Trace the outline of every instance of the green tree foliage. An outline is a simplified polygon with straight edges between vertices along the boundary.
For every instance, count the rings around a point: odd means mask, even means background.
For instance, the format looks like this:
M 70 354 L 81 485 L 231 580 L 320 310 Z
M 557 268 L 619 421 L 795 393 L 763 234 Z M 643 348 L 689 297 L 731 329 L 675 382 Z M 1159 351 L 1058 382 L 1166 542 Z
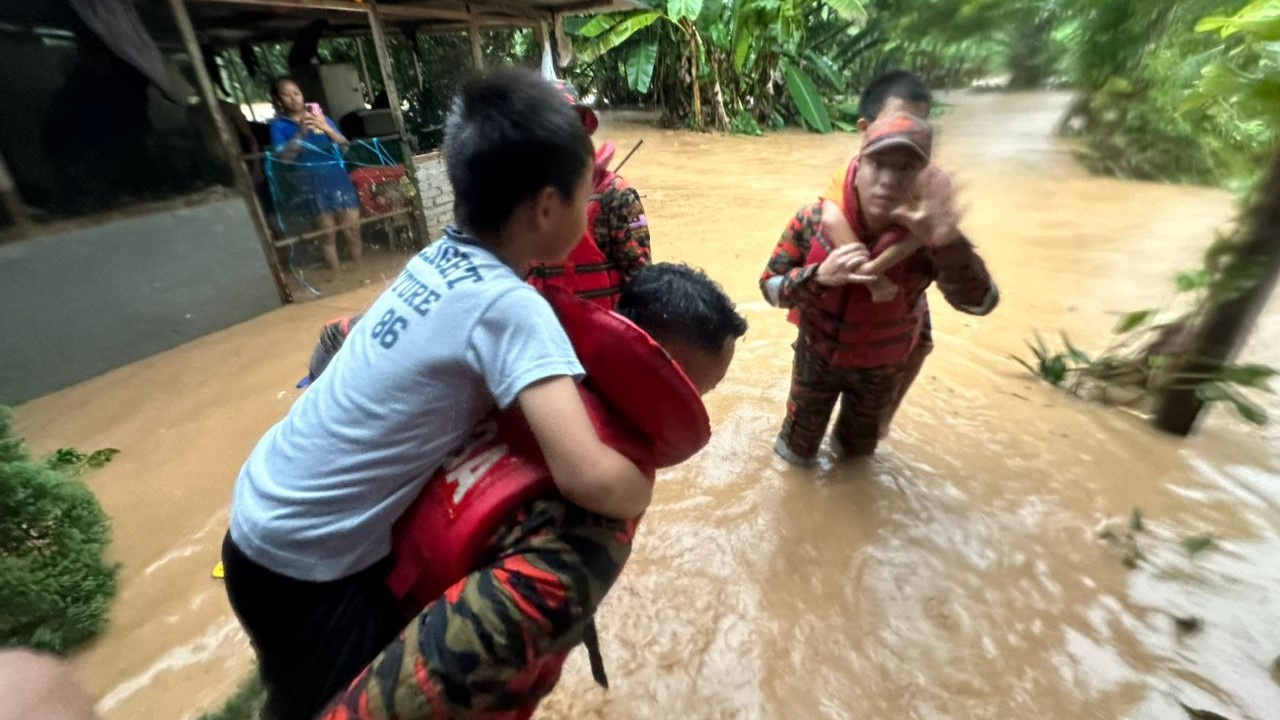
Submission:
M 1083 126 L 1085 161 L 1096 170 L 1120 176 L 1188 182 L 1225 183 L 1251 176 L 1276 124 L 1263 121 L 1256 106 L 1277 94 L 1274 87 L 1258 84 L 1255 98 L 1224 103 L 1209 92 L 1188 98 L 1205 68 L 1215 68 L 1202 85 L 1216 93 L 1275 67 L 1275 41 L 1256 39 L 1274 0 L 1249 3 L 1248 19 L 1229 21 L 1247 0 L 653 0 L 643 10 L 565 19 L 576 57 L 567 73 L 580 89 L 611 105 L 642 104 L 657 108 L 671 126 L 751 133 L 792 124 L 822 132 L 851 129 L 857 118 L 857 94 L 874 75 L 896 66 L 916 71 L 931 87 L 964 87 L 979 79 L 1003 76 L 1011 89 L 1069 83 L 1081 92 L 1072 127 Z M 391 65 L 417 151 L 438 146 L 447 105 L 472 60 L 466 32 L 426 35 L 409 22 L 387 28 Z M 287 72 L 289 43 L 254 45 L 252 78 L 234 48 L 221 53 L 224 81 L 245 82 L 251 99 L 265 99 L 268 78 Z M 348 62 L 370 69 L 367 91 L 370 101 L 384 89 L 375 51 L 369 38 L 324 38 L 318 45 L 320 62 Z M 537 64 L 540 49 L 530 29 L 484 31 L 481 43 L 488 63 Z M 1204 17 L 1219 17 L 1209 33 L 1195 30 Z
M 644 101 L 659 108 L 671 124 L 757 132 L 760 127 L 796 123 L 820 132 L 850 128 L 857 117 L 856 96 L 875 74 L 895 66 L 912 68 L 934 86 L 957 86 L 1010 66 L 1014 84 L 1036 86 L 1058 70 L 1066 54 L 1057 35 L 1063 0 L 926 0 L 669 0 L 654 3 L 652 8 L 571 23 L 569 29 L 578 41 L 578 64 L 572 71 L 576 82 L 614 104 Z
M 807 48 L 804 41 L 808 24 L 820 18 L 840 18 L 837 31 L 855 27 L 863 17 L 863 4 L 858 0 L 671 0 L 655 3 L 652 9 L 617 15 L 604 15 L 569 25 L 578 42 L 577 65 L 572 72 L 576 83 L 613 103 L 647 101 L 662 110 L 665 118 L 674 125 L 756 132 L 764 125 L 778 126 L 790 120 L 826 133 L 832 129 L 830 105 L 846 92 L 846 79 L 826 55 Z
M 95 497 L 76 476 L 109 461 L 116 451 L 108 449 L 86 455 L 72 449 L 62 449 L 42 461 L 30 458 L 13 431 L 10 410 L 0 407 L 0 599 L 0 645 L 24 645 L 61 654 L 99 634 L 106 625 L 109 607 L 117 587 L 117 568 L 103 559 L 109 539 L 109 521 Z
M 1183 99 L 1175 108 L 1169 99 L 1134 94 L 1129 101 L 1132 106 L 1118 132 L 1132 133 L 1136 126 L 1167 133 L 1171 127 L 1187 130 L 1183 152 L 1197 151 L 1210 168 L 1240 182 L 1249 192 L 1243 193 L 1244 220 L 1208 248 L 1201 268 L 1181 273 L 1175 279 L 1176 296 L 1165 306 L 1126 314 L 1116 328 L 1116 340 L 1093 359 L 1076 348 L 1063 336 L 1063 351 L 1051 351 L 1039 337 L 1031 347 L 1034 362 L 1017 359 L 1034 374 L 1073 393 L 1095 393 L 1110 401 L 1118 389 L 1123 403 L 1143 402 L 1166 391 L 1194 392 L 1201 403 L 1229 405 L 1246 421 L 1260 425 L 1268 420 L 1265 410 L 1250 396 L 1267 391 L 1278 370 L 1263 365 L 1233 365 L 1221 359 L 1200 357 L 1194 343 L 1211 326 L 1214 309 L 1239 299 L 1264 279 L 1259 271 L 1266 263 L 1260 246 L 1248 247 L 1248 238 L 1273 238 L 1275 229 L 1261 224 L 1275 212 L 1257 212 L 1274 206 L 1278 199 L 1253 189 L 1265 159 L 1276 155 L 1280 116 L 1280 0 L 1257 0 L 1229 13 L 1207 16 L 1194 23 L 1195 41 L 1209 44 L 1209 49 L 1187 61 L 1197 69 L 1197 77 L 1180 76 L 1189 86 L 1174 96 Z M 1176 118 L 1160 119 L 1149 110 L 1152 102 L 1165 102 Z M 1095 98 L 1106 99 L 1120 80 L 1114 77 L 1104 82 Z M 1145 157 L 1167 170 L 1170 166 L 1156 147 Z M 1147 50 L 1155 58 L 1171 51 L 1167 45 Z M 1141 112 L 1142 126 L 1133 118 Z M 1180 20 L 1175 12 L 1169 22 Z
M 1222 38 L 1196 31 L 1197 22 L 1207 15 L 1235 12 L 1243 6 L 1242 0 L 1080 0 L 1082 9 L 1072 28 L 1073 61 L 1081 97 L 1073 111 L 1083 126 L 1088 151 L 1082 158 L 1094 170 L 1123 177 L 1224 185 L 1254 174 L 1266 148 L 1263 126 L 1227 111 L 1227 106 L 1209 102 L 1187 104 L 1202 72 L 1229 54 L 1238 55 L 1239 38 Z M 1240 57 L 1241 71 L 1248 73 L 1260 70 L 1259 57 Z

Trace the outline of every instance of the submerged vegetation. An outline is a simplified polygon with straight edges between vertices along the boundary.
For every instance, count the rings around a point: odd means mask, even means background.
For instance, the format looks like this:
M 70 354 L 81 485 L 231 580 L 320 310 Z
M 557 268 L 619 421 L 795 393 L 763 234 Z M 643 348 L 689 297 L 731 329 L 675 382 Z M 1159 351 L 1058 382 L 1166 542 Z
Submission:
M 1128 313 L 1116 328 L 1117 338 L 1095 358 L 1083 353 L 1064 336 L 1062 350 L 1052 352 L 1038 336 L 1031 347 L 1035 363 L 1018 360 L 1034 374 L 1071 392 L 1129 405 L 1185 394 L 1190 404 L 1228 403 L 1245 421 L 1264 424 L 1268 415 L 1249 395 L 1254 392 L 1270 392 L 1269 382 L 1278 371 L 1262 365 L 1236 365 L 1229 362 L 1240 341 L 1221 329 L 1225 318 L 1244 327 L 1257 310 L 1275 276 L 1266 270 L 1280 250 L 1274 239 L 1280 232 L 1280 176 L 1280 156 L 1274 159 L 1263 183 L 1265 159 L 1276 152 L 1276 134 L 1280 119 L 1280 0 L 1257 0 L 1233 14 L 1203 17 L 1194 26 L 1212 47 L 1196 59 L 1200 76 L 1171 102 L 1180 110 L 1169 122 L 1191 122 L 1189 113 L 1200 113 L 1200 122 L 1221 130 L 1199 145 L 1205 164 L 1243 188 L 1241 220 L 1207 249 L 1202 267 L 1177 275 L 1175 296 L 1166 306 Z M 1156 155 L 1169 155 L 1169 139 L 1156 136 L 1145 142 L 1167 143 Z M 1118 150 L 1109 157 L 1125 158 Z

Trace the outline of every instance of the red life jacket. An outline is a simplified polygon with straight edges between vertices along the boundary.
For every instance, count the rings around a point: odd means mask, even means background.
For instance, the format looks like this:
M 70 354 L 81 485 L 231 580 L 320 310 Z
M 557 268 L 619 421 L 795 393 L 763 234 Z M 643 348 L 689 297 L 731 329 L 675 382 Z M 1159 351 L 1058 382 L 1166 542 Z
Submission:
M 411 611 L 419 611 L 484 562 L 486 546 L 500 525 L 525 503 L 557 492 L 535 439 L 517 408 L 497 414 L 476 431 L 468 447 L 435 474 L 395 528 L 394 562 L 387 584 Z M 577 298 L 564 288 L 548 287 L 544 293 L 560 319 L 589 377 L 579 390 L 600 439 L 635 462 L 651 479 L 657 469 L 681 463 L 705 446 L 710 437 L 709 419 L 699 394 L 684 373 L 655 341 L 625 318 Z M 557 680 L 567 652 L 533 659 L 516 682 L 525 689 L 551 690 Z M 527 718 L 534 708 L 526 708 L 508 717 Z
M 930 280 L 927 263 L 918 252 L 887 270 L 884 274 L 900 288 L 892 300 L 878 303 L 873 301 L 868 288 L 859 284 L 827 289 L 816 301 L 793 307 L 788 314 L 789 321 L 799 326 L 819 351 L 825 351 L 830 367 L 851 368 L 867 368 L 898 364 L 906 359 L 919 340 L 927 305 L 921 292 Z M 858 238 L 864 237 L 854 180 L 857 172 L 856 158 L 849 166 L 844 186 L 843 213 Z M 895 226 L 888 229 L 870 251 L 873 258 L 906 237 L 906 229 Z M 824 236 L 820 235 L 812 240 L 805 265 L 821 263 L 832 249 Z
M 550 285 L 568 289 L 584 299 L 589 300 L 611 310 L 615 307 L 623 279 L 615 263 L 606 256 L 595 239 L 595 228 L 602 209 L 600 196 L 611 188 L 624 189 L 631 186 L 620 176 L 608 170 L 616 149 L 614 143 L 607 142 L 596 152 L 593 175 L 593 191 L 596 197 L 589 202 L 587 209 L 587 225 L 582 239 L 562 265 L 535 264 L 530 267 L 528 281 L 541 291 Z

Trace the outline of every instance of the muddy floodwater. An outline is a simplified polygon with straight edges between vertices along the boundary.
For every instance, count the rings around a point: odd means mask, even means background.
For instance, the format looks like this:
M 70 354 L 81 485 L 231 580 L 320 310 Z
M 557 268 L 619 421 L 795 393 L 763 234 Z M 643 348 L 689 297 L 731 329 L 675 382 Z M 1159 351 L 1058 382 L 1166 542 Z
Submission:
M 594 688 L 582 652 L 575 654 L 541 718 L 1135 718 L 1167 720 L 1185 717 L 1179 701 L 1233 718 L 1280 718 L 1280 687 L 1268 672 L 1280 649 L 1280 429 L 1253 430 L 1218 410 L 1197 437 L 1181 442 L 1159 435 L 1130 414 L 1083 404 L 1029 378 L 1009 358 L 1034 331 L 1066 331 L 1086 349 L 1104 346 L 1116 313 L 1157 304 L 1232 213 L 1232 199 L 1222 191 L 1089 177 L 1050 132 L 1067 98 L 1059 93 L 959 95 L 940 121 L 940 164 L 959 178 L 970 210 L 963 227 L 986 257 L 1004 297 L 990 318 L 960 316 L 933 294 L 936 348 L 875 460 L 800 471 L 783 464 L 771 451 L 786 395 L 794 329 L 761 301 L 755 281 L 790 214 L 817 194 L 857 142 L 853 136 L 790 132 L 751 139 L 662 131 L 622 117 L 608 118 L 600 134 L 626 148 L 645 139 L 625 173 L 646 197 L 656 258 L 700 265 L 728 289 L 752 324 L 728 377 L 708 401 L 716 433 L 707 449 L 684 466 L 663 473 L 630 565 L 597 617 L 613 689 Z M 123 453 L 89 481 L 115 522 L 113 556 L 124 564 L 110 631 L 73 660 L 105 719 L 193 718 L 228 694 L 250 667 L 250 651 L 209 569 L 217 559 L 233 478 L 256 439 L 290 406 L 320 322 L 365 306 L 381 284 L 287 308 L 21 406 L 18 424 L 36 449 L 118 447 Z M 1094 531 L 1103 520 L 1127 516 L 1136 505 L 1146 517 L 1140 565 L 1130 570 Z M 1280 365 L 1280 326 L 1269 308 L 1245 356 Z M 1218 538 L 1218 548 L 1189 559 L 1179 542 L 1207 532 Z M 1199 631 L 1179 634 L 1174 617 L 1200 617 Z

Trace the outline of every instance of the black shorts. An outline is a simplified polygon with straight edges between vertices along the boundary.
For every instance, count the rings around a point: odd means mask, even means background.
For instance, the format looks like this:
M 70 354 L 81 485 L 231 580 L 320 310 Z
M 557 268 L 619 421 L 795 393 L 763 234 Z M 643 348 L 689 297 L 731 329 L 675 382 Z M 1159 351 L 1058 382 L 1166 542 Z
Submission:
M 303 581 L 276 573 L 249 559 L 227 534 L 222 549 L 226 588 L 231 605 L 254 645 L 267 695 L 265 716 L 277 720 L 309 720 L 319 713 L 333 696 L 347 687 L 409 621 L 385 583 L 392 562 L 389 557 L 353 575 L 328 582 Z

